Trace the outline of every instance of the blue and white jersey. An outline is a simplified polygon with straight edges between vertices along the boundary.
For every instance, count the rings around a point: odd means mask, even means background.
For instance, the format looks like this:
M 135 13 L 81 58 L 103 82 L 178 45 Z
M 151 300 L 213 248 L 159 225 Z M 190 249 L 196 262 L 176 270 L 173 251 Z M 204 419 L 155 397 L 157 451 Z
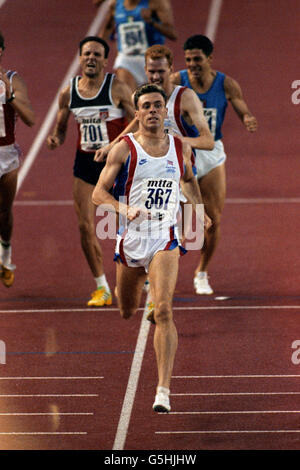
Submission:
M 141 10 L 149 7 L 149 0 L 141 0 L 134 10 L 127 10 L 124 6 L 124 0 L 116 0 L 115 19 L 117 34 L 117 43 L 118 51 L 123 53 L 126 55 L 140 55 L 144 54 L 147 48 L 155 44 L 164 44 L 165 39 L 163 35 L 156 30 L 153 26 L 144 21 L 141 15 Z M 157 15 L 153 15 L 153 20 L 158 21 Z
M 204 111 L 204 114 L 206 118 L 211 132 L 214 137 L 215 141 L 222 138 L 222 134 L 221 130 L 224 119 L 227 106 L 228 102 L 225 93 L 224 87 L 224 83 L 225 75 L 217 70 L 216 76 L 209 90 L 205 93 L 196 93 L 202 103 Z M 189 79 L 187 70 L 182 70 L 180 73 L 181 81 L 181 85 L 187 87 L 192 88 Z
M 140 221 L 139 228 L 139 232 L 149 232 L 149 224 L 151 224 L 151 233 L 158 232 L 167 234 L 169 237 L 170 227 L 174 227 L 177 223 L 177 217 L 180 201 L 180 180 L 184 170 L 184 163 L 182 151 L 182 144 L 179 139 L 170 135 L 168 152 L 164 156 L 156 157 L 147 154 L 131 133 L 123 137 L 129 146 L 130 150 L 129 155 L 116 180 L 114 188 L 114 197 L 120 201 L 124 202 L 130 206 L 138 207 L 145 210 L 145 214 L 150 214 L 148 220 Z M 136 233 L 136 221 L 128 222 L 128 233 L 132 228 Z

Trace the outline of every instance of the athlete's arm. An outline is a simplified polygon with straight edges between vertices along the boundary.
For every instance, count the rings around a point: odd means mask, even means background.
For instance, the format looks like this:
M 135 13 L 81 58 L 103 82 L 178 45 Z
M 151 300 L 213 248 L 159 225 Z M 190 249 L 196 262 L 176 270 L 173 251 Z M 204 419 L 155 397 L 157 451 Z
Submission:
M 6 100 L 10 100 L 14 96 L 14 97 L 9 103 L 15 110 L 18 115 L 26 125 L 30 127 L 34 125 L 35 121 L 35 114 L 32 107 L 31 103 L 29 99 L 26 85 L 22 78 L 16 73 L 12 78 L 12 88 L 8 77 L 0 67 L 1 79 L 5 82 L 6 88 Z
M 190 145 L 183 143 L 183 154 L 185 171 L 184 172 L 181 179 L 181 187 L 184 194 L 188 200 L 193 206 L 194 209 L 196 209 L 197 205 L 203 204 L 202 196 L 200 190 L 198 183 L 192 169 L 192 164 L 191 159 L 192 151 Z M 207 229 L 211 226 L 212 222 L 204 211 L 204 224 Z
M 141 9 L 141 15 L 145 22 L 149 23 L 163 35 L 171 40 L 176 40 L 178 36 L 174 26 L 173 10 L 171 4 L 169 0 L 150 0 L 148 9 Z M 159 21 L 153 21 L 152 13 L 156 13 Z
M 170 79 L 173 84 L 177 85 L 181 85 L 181 79 L 180 72 L 175 72 L 170 75 Z
M 59 99 L 59 108 L 56 119 L 56 123 L 52 134 L 48 136 L 47 141 L 47 146 L 52 150 L 63 144 L 66 136 L 68 121 L 70 113 L 69 105 L 70 97 L 70 87 L 66 87 L 60 94 Z
M 248 131 L 253 132 L 257 131 L 257 120 L 250 111 L 243 97 L 242 91 L 240 86 L 235 80 L 230 77 L 226 76 L 224 82 L 224 87 L 227 99 L 231 102 L 233 108 L 245 126 Z
M 101 205 L 106 210 L 114 210 L 115 212 L 127 217 L 129 221 L 137 218 L 140 214 L 140 209 L 131 207 L 124 203 L 119 203 L 109 192 L 112 187 L 123 164 L 126 160 L 130 151 L 128 144 L 123 139 L 121 142 L 117 143 L 109 153 L 106 164 L 101 173 L 92 195 L 92 201 L 96 206 Z
M 113 31 L 115 27 L 115 22 L 114 18 L 115 12 L 115 8 L 116 0 L 109 0 L 109 7 L 103 19 L 103 21 L 101 27 L 98 32 L 98 36 L 105 40 L 109 39 L 109 38 Z
M 201 149 L 212 150 L 214 147 L 214 140 L 204 115 L 202 104 L 197 95 L 192 89 L 186 88 L 183 93 L 181 99 L 181 113 L 186 119 L 189 124 L 194 125 L 197 129 L 199 133 L 199 137 L 182 137 L 182 140 L 189 144 L 194 148 Z

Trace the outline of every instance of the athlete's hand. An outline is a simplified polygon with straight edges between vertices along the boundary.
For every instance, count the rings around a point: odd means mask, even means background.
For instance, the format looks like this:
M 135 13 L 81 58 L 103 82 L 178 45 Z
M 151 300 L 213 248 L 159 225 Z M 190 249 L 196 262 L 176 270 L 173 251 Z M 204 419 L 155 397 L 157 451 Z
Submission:
M 204 225 L 205 229 L 209 230 L 208 229 L 212 226 L 212 221 L 209 216 L 205 213 L 204 214 Z
M 253 116 L 245 115 L 243 118 L 243 122 L 246 128 L 249 132 L 254 132 L 256 131 L 258 126 L 257 125 L 257 121 L 255 117 Z
M 110 150 L 110 145 L 108 145 L 97 150 L 96 150 L 94 157 L 94 161 L 98 162 L 102 162 L 105 161 Z
M 132 221 L 138 218 L 141 214 L 141 209 L 136 207 L 131 207 L 129 206 L 127 210 L 127 219 L 130 221 Z
M 60 145 L 60 141 L 58 137 L 50 135 L 47 139 L 46 141 L 48 148 L 52 150 L 56 148 Z

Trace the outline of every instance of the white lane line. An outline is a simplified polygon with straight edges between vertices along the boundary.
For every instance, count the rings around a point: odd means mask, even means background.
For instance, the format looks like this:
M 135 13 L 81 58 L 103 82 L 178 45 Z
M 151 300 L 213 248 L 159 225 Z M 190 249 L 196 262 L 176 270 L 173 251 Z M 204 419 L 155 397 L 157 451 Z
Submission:
M 78 52 L 72 62 L 63 80 L 51 105 L 39 131 L 29 151 L 19 172 L 17 191 L 18 192 L 33 164 L 42 145 L 45 141 L 58 109 L 58 99 L 61 89 L 67 86 L 71 77 L 76 74 L 79 65 L 78 56 Z M 108 8 L 108 2 L 104 2 L 100 7 L 86 35 L 87 36 L 96 35 L 102 23 L 105 13 Z
M 0 394 L 0 398 L 23 398 L 25 397 L 30 398 L 34 398 L 39 397 L 37 398 L 44 397 L 64 397 L 62 398 L 68 397 L 66 398 L 73 397 L 98 397 L 98 394 Z
M 155 434 L 227 434 L 258 433 L 300 433 L 299 429 L 295 430 L 214 430 L 208 431 L 210 430 L 196 431 L 156 431 Z
M 300 393 L 300 392 L 296 392 L 290 391 L 292 392 L 222 392 L 214 393 L 216 392 L 200 393 L 170 393 L 171 396 L 261 396 L 282 395 L 299 395 Z
M 225 203 L 232 204 L 292 204 L 296 204 L 300 203 L 300 198 L 295 198 L 292 197 L 290 198 L 232 198 L 227 199 Z M 16 200 L 13 205 L 20 206 L 73 206 L 74 202 L 73 200 Z
M 219 20 L 222 4 L 222 0 L 212 0 L 210 7 L 208 19 L 205 32 L 205 36 L 206 36 L 211 39 L 212 43 L 213 42 L 215 41 Z
M 292 197 L 288 198 L 230 198 L 226 199 L 226 203 L 233 204 L 277 204 L 296 203 L 300 203 L 300 198 L 295 197 Z
M 104 377 L 97 376 L 97 377 L 92 376 L 90 377 L 86 376 L 88 377 L 32 377 L 26 376 L 28 377 L 0 377 L 0 380 L 89 380 L 100 379 L 104 379 Z
M 213 379 L 218 378 L 216 379 L 222 378 L 220 379 L 229 378 L 300 378 L 300 374 L 292 374 L 290 375 L 211 375 L 191 376 L 172 376 L 172 379 L 202 379 L 211 378 Z
M 51 416 L 81 416 L 94 415 L 94 413 L 92 412 L 41 412 L 19 412 L 11 413 L 5 412 L 7 413 L 0 413 L 0 416 Z
M 145 305 L 142 319 L 134 355 L 132 363 L 128 382 L 119 421 L 114 443 L 113 450 L 123 450 L 125 443 L 133 405 L 135 398 L 139 377 L 142 364 L 151 323 L 146 319 L 147 311 L 147 304 L 149 300 L 148 294 Z
M 300 410 L 261 410 L 263 411 L 255 410 L 251 411 L 251 410 L 246 411 L 242 410 L 244 411 L 199 411 L 177 412 L 170 412 L 167 414 L 172 415 L 215 415 L 228 414 L 226 415 L 235 414 L 291 414 L 296 413 L 294 414 L 300 413 Z
M 207 310 L 205 311 L 214 310 L 253 310 L 268 309 L 266 310 L 278 309 L 282 310 L 289 309 L 300 309 L 300 305 L 288 305 L 280 306 L 276 305 L 266 306 L 226 306 L 200 306 L 188 307 L 184 305 L 180 307 L 173 307 L 173 311 L 181 311 L 183 310 L 188 311 Z M 71 308 L 49 309 L 24 309 L 4 310 L 0 310 L 0 313 L 40 313 L 44 313 L 77 312 L 89 312 L 99 313 L 106 312 L 119 311 L 119 308 L 109 307 L 102 307 L 98 309 L 94 308 Z M 138 311 L 143 310 L 143 308 L 139 308 Z
M 78 431 L 80 432 L 0 432 L 0 435 L 87 435 L 87 432 L 82 432 Z
M 67 206 L 72 206 L 74 205 L 74 201 L 70 200 L 27 200 L 29 201 L 23 200 L 19 200 L 21 201 L 15 201 L 14 204 L 16 206 Z

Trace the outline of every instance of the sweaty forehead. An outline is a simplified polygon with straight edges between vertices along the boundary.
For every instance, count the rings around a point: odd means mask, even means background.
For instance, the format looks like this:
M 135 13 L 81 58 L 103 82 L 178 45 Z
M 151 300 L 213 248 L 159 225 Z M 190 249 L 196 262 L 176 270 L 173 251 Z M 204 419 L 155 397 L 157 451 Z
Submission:
M 147 57 L 146 62 L 147 69 L 148 68 L 169 68 L 169 66 L 168 61 L 166 57 L 155 58 Z
M 160 102 L 164 103 L 164 99 L 162 95 L 160 93 L 156 92 L 150 92 L 152 93 L 147 93 L 143 95 L 140 96 L 138 100 L 138 103 L 140 106 L 146 103 L 154 103 L 159 101 Z
M 82 47 L 82 53 L 91 52 L 98 52 L 103 54 L 105 51 L 104 46 L 101 44 L 95 41 L 87 41 Z

